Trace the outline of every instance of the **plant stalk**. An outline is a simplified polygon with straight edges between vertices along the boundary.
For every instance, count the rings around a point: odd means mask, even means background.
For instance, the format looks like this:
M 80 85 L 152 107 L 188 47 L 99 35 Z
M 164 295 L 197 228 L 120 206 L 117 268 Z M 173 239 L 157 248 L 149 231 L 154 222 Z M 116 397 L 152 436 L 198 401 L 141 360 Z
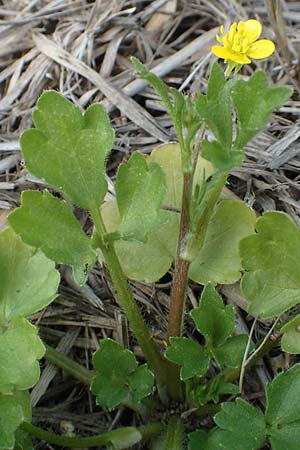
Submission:
M 190 262 L 183 258 L 182 255 L 186 243 L 186 239 L 189 228 L 190 205 L 192 190 L 193 174 L 187 171 L 183 176 L 182 212 L 181 213 L 179 239 L 177 251 L 177 257 L 175 265 L 175 273 L 171 291 L 169 316 L 168 323 L 168 338 L 175 336 L 181 336 L 185 305 L 186 290 L 188 279 L 188 274 Z
M 84 384 L 90 386 L 92 379 L 94 375 L 94 371 L 87 369 L 83 366 L 79 364 L 69 357 L 65 355 L 57 350 L 46 344 L 44 344 L 46 348 L 46 352 L 44 356 L 47 361 L 63 370 Z
M 106 263 L 113 283 L 115 287 L 134 334 L 138 342 L 149 365 L 154 371 L 161 399 L 165 404 L 167 401 L 167 396 L 166 392 L 167 386 L 167 362 L 161 354 L 156 344 L 154 343 L 129 286 L 127 280 L 115 251 L 113 243 L 103 240 L 106 233 L 105 226 L 103 222 L 99 208 L 95 208 L 91 213 L 92 218 L 98 235 L 100 248 L 104 257 Z
M 167 428 L 166 438 L 164 443 L 163 450 L 182 450 L 183 448 L 183 427 L 181 417 L 177 415 L 175 415 L 170 417 L 169 422 Z
M 131 432 L 138 431 L 141 435 L 141 440 L 146 440 L 159 433 L 163 430 L 163 425 L 158 422 L 148 424 L 148 425 L 137 428 L 131 427 L 123 428 L 109 432 L 89 437 L 72 437 L 62 436 L 52 432 L 46 431 L 27 422 L 23 422 L 20 427 L 32 436 L 51 444 L 62 446 L 68 448 L 85 448 L 106 445 L 110 445 L 113 441 L 115 439 L 116 431 L 126 434 L 126 431 Z

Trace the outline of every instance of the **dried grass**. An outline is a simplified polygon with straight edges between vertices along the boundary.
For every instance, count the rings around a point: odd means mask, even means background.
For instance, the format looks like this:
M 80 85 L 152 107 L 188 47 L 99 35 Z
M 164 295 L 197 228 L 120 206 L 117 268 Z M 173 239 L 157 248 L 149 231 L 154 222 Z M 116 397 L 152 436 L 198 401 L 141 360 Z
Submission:
M 265 24 L 264 33 L 277 41 L 277 51 L 273 57 L 257 64 L 267 71 L 274 83 L 293 85 L 295 92 L 293 98 L 272 117 L 268 130 L 260 134 L 246 149 L 247 160 L 232 174 L 230 189 L 260 213 L 269 209 L 285 210 L 298 222 L 300 214 L 299 200 L 300 194 L 300 129 L 299 124 L 300 104 L 299 95 L 300 3 L 295 1 L 181 0 L 129 1 L 123 0 L 51 0 L 2 0 L 0 7 L 0 130 L 0 215 L 2 227 L 8 211 L 18 205 L 21 190 L 40 187 L 40 182 L 26 172 L 21 162 L 18 140 L 23 130 L 31 125 L 31 112 L 44 89 L 57 89 L 83 109 L 92 102 L 103 102 L 110 115 L 117 134 L 113 156 L 110 160 L 108 169 L 111 189 L 116 166 L 124 156 L 137 149 L 147 153 L 158 144 L 174 137 L 170 121 L 153 91 L 141 80 L 136 80 L 129 58 L 133 55 L 138 57 L 169 83 L 189 93 L 205 89 L 209 68 L 214 58 L 209 52 L 217 26 L 250 17 L 259 18 Z M 73 355 L 86 366 L 90 367 L 91 353 L 97 348 L 99 339 L 112 336 L 126 346 L 132 344 L 132 338 L 125 319 L 103 270 L 97 266 L 91 274 L 88 285 L 80 290 L 75 287 L 67 270 L 64 274 L 60 295 L 57 301 L 46 310 L 31 319 L 39 323 L 41 334 L 48 342 Z M 122 422 L 123 409 L 116 417 L 96 409 L 89 395 L 81 386 L 60 374 L 60 384 L 50 383 L 57 374 L 57 370 L 46 365 L 40 382 L 32 393 L 32 401 L 40 407 L 35 410 L 36 419 L 59 430 L 64 430 L 68 419 L 82 433 L 104 429 Z M 153 286 L 133 283 L 134 293 L 152 329 L 153 336 L 159 341 L 164 338 L 169 283 Z M 223 292 L 243 308 L 243 302 L 230 289 Z M 188 292 L 191 303 L 195 303 L 197 291 L 194 287 Z M 86 230 L 90 227 L 89 219 L 83 213 L 80 219 Z M 244 68 L 244 75 L 250 75 L 254 66 Z

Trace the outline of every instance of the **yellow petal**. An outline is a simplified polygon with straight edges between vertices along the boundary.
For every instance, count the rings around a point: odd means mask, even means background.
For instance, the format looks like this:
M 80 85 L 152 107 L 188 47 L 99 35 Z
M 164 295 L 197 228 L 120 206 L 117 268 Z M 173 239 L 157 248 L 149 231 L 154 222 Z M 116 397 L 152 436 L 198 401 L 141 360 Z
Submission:
M 257 20 L 251 19 L 249 20 L 244 22 L 244 33 L 247 38 L 249 44 L 253 43 L 254 42 L 258 39 L 261 34 L 262 30 L 262 25 Z
M 247 64 L 251 62 L 251 60 L 245 55 L 238 53 L 232 51 L 224 47 L 218 46 L 213 46 L 211 50 L 217 56 L 225 60 L 227 60 L 235 62 L 239 64 Z
M 216 36 L 216 40 L 220 43 L 224 42 L 223 41 L 223 38 L 221 37 L 217 34 Z
M 269 40 L 265 39 L 263 39 L 256 42 L 255 42 L 248 47 L 247 54 L 250 57 L 256 59 L 260 59 L 265 58 L 271 55 L 275 50 L 275 46 L 273 42 Z

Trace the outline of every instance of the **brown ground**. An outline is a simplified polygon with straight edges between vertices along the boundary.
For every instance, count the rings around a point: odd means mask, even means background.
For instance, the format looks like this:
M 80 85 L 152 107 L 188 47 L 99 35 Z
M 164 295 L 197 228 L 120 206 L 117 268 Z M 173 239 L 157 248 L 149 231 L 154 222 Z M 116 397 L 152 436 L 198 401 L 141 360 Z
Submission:
M 277 42 L 277 51 L 270 59 L 258 63 L 257 67 L 267 70 L 270 79 L 279 85 L 292 85 L 296 91 L 292 99 L 272 116 L 268 130 L 261 133 L 246 149 L 247 158 L 240 168 L 232 173 L 230 189 L 260 213 L 271 208 L 287 211 L 298 223 L 300 190 L 299 97 L 300 3 L 296 1 L 256 0 L 158 0 L 152 1 L 100 0 L 96 1 L 80 0 L 1 0 L 0 5 L 0 125 L 1 129 L 0 150 L 0 221 L 4 221 L 6 214 L 18 205 L 21 191 L 41 187 L 42 183 L 30 176 L 23 167 L 18 140 L 23 130 L 31 125 L 31 112 L 44 89 L 57 89 L 83 109 L 93 102 L 104 102 L 110 114 L 117 135 L 113 153 L 108 164 L 108 173 L 113 184 L 116 166 L 136 148 L 148 154 L 157 144 L 175 138 L 170 121 L 153 91 L 137 82 L 128 57 L 135 55 L 157 71 L 167 83 L 190 92 L 205 90 L 209 68 L 215 57 L 209 53 L 218 25 L 257 17 L 264 25 L 264 34 Z M 47 341 L 88 367 L 100 339 L 111 336 L 126 346 L 130 346 L 139 355 L 127 325 L 126 319 L 113 295 L 104 273 L 99 266 L 94 268 L 86 286 L 79 291 L 71 280 L 69 271 L 65 269 L 59 298 L 47 310 L 33 317 L 33 321 L 39 324 L 41 336 Z M 44 365 L 41 380 L 32 392 L 32 400 L 35 406 L 34 420 L 44 427 L 63 434 L 68 427 L 84 435 L 100 432 L 119 425 L 134 424 L 136 419 L 122 408 L 111 414 L 96 407 L 87 389 L 66 375 L 61 373 L 49 365 Z M 132 284 L 137 299 L 157 339 L 163 339 L 168 307 L 169 279 L 157 285 Z M 263 402 L 262 385 L 279 369 L 289 364 L 289 360 L 279 350 L 267 363 L 252 373 L 254 381 L 248 398 L 258 397 L 257 403 Z M 247 316 L 243 313 L 243 302 L 238 298 L 235 288 L 228 287 L 222 291 L 228 299 L 238 304 L 239 326 L 248 328 Z M 200 288 L 192 285 L 189 291 L 189 306 L 195 303 Z M 80 221 L 88 232 L 91 225 L 85 213 L 79 212 Z M 267 332 L 268 324 L 258 324 L 255 337 L 260 337 Z M 243 68 L 245 76 L 251 74 L 256 68 L 255 64 Z M 37 443 L 36 449 L 52 447 Z

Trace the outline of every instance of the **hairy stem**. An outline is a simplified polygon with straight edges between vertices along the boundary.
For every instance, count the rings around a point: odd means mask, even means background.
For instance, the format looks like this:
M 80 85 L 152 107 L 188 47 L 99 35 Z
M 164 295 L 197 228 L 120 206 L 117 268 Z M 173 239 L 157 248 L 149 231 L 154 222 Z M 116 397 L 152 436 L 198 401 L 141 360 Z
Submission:
M 109 432 L 89 437 L 72 437 L 62 436 L 52 432 L 46 431 L 27 422 L 23 422 L 20 427 L 32 436 L 51 444 L 62 446 L 68 448 L 85 448 L 105 445 L 109 445 L 115 441 L 116 437 L 120 440 L 123 432 L 124 440 L 129 437 L 134 432 L 140 433 L 141 440 L 146 440 L 159 433 L 163 430 L 163 425 L 160 423 L 153 423 L 137 428 L 132 427 L 122 428 Z M 115 436 L 118 432 L 119 436 Z
M 186 239 L 189 228 L 189 222 L 190 206 L 193 178 L 192 173 L 184 173 L 183 185 L 182 204 L 179 239 L 177 251 L 177 257 L 175 265 L 175 273 L 171 291 L 170 306 L 168 325 L 168 338 L 172 336 L 181 336 L 185 304 L 185 299 L 189 268 L 190 262 L 182 258 L 182 254 L 186 243 Z
M 165 442 L 163 448 L 163 450 L 182 450 L 183 448 L 183 428 L 182 421 L 180 417 L 180 416 L 175 415 L 170 417 L 167 429 L 166 437 Z
M 99 244 L 110 274 L 113 283 L 115 287 L 134 334 L 138 342 L 149 365 L 154 371 L 159 391 L 162 401 L 167 402 L 166 392 L 167 382 L 167 362 L 161 354 L 157 346 L 152 339 L 150 334 L 129 286 L 127 280 L 115 251 L 113 242 L 104 241 L 106 231 L 99 209 L 95 208 L 91 213 L 95 225 L 99 240 Z

